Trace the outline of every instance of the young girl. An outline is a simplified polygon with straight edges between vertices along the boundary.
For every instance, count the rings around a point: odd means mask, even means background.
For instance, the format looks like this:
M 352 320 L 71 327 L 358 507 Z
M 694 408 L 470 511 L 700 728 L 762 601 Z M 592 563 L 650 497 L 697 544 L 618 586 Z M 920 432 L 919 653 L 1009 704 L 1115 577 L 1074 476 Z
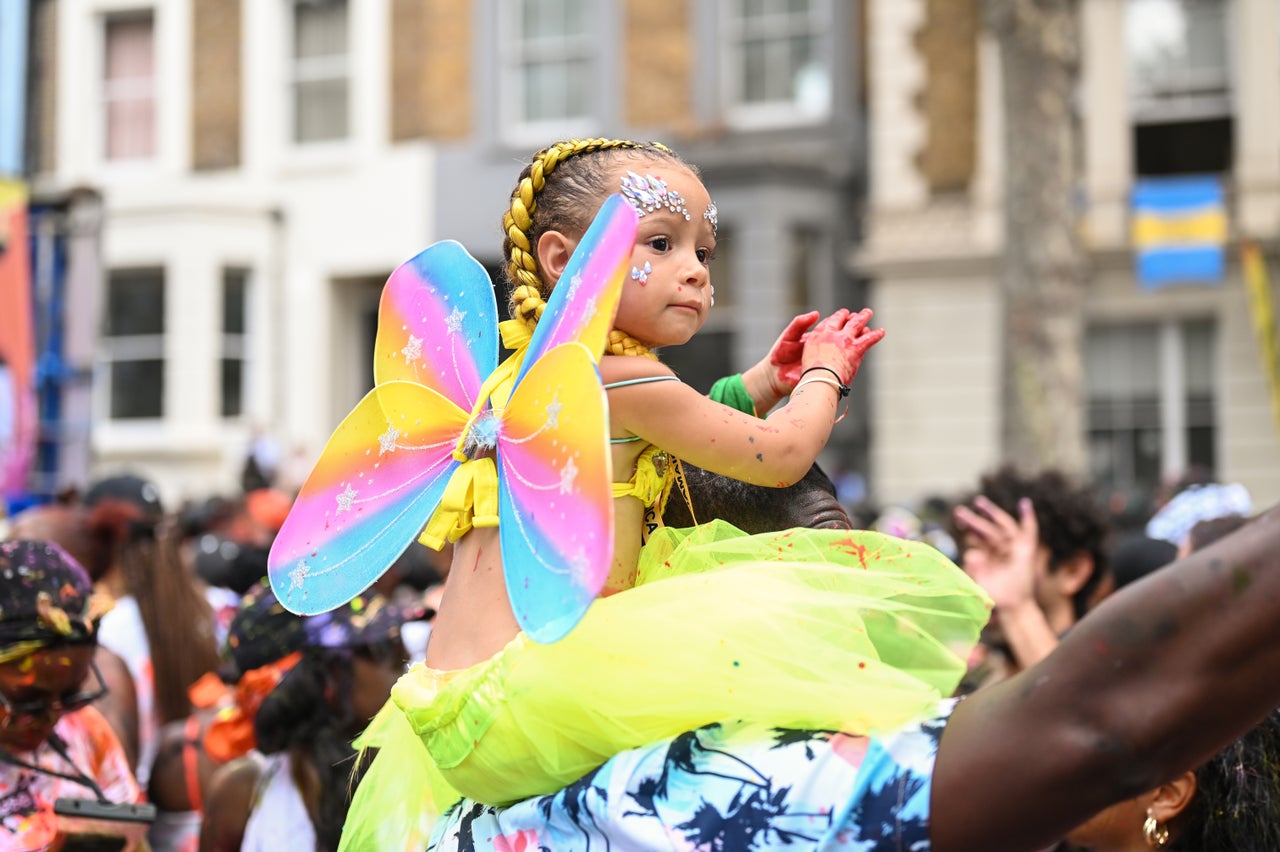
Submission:
M 657 360 L 653 348 L 684 343 L 701 327 L 713 302 L 709 265 L 716 245 L 717 210 L 694 170 L 661 145 L 583 139 L 556 144 L 538 153 L 522 174 L 505 218 L 514 322 L 532 327 L 583 233 L 607 196 L 620 192 L 640 213 L 637 239 L 601 372 L 608 396 L 615 499 L 615 557 L 605 591 L 565 639 L 536 645 L 517 627 L 503 582 L 497 530 L 476 528 L 460 538 L 425 660 L 397 683 L 392 701 L 368 744 L 383 746 L 343 835 L 345 848 L 389 847 L 386 815 L 406 798 L 406 776 L 422 764 L 431 778 L 433 810 L 463 795 L 494 804 L 554 790 L 628 747 L 659 740 L 702 724 L 738 718 L 779 725 L 863 732 L 908 720 L 951 691 L 963 669 L 963 654 L 988 616 L 986 598 L 937 551 L 875 534 L 803 530 L 749 537 L 724 523 L 658 533 L 642 547 L 645 510 L 662 502 L 672 472 L 666 454 L 748 482 L 780 487 L 801 479 L 824 446 L 863 356 L 884 334 L 866 328 L 871 312 L 838 311 L 800 336 L 815 315 L 798 318 L 779 343 L 791 356 L 777 355 L 742 376 L 741 407 L 767 411 L 789 390 L 789 401 L 764 420 L 702 397 Z M 419 738 L 426 751 L 402 740 Z

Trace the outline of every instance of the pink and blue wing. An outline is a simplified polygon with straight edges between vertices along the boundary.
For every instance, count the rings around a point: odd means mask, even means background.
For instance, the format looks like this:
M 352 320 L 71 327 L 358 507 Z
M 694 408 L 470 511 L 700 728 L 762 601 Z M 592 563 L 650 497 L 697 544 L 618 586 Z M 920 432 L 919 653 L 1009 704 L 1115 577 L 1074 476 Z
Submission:
M 560 639 L 572 629 L 602 588 L 613 562 L 613 507 L 607 427 L 607 404 L 591 354 L 583 344 L 560 345 L 535 363 L 515 390 L 504 413 L 498 453 L 500 532 L 505 578 L 511 605 L 521 628 L 534 640 L 545 644 Z
M 301 614 L 318 614 L 345 603 L 376 581 L 418 535 L 437 506 L 451 473 L 458 465 L 451 453 L 469 414 L 438 392 L 415 383 L 399 381 L 375 387 L 336 428 L 304 485 L 270 551 L 268 573 L 272 587 L 285 608 Z
M 596 359 L 601 355 L 614 319 L 623 281 L 635 246 L 638 219 L 635 209 L 620 195 L 616 194 L 607 199 L 575 250 L 550 297 L 546 308 L 534 331 L 524 363 L 516 379 L 517 384 L 537 359 L 558 345 L 572 341 L 582 342 Z
M 389 278 L 381 297 L 374 361 L 375 385 L 402 379 L 430 387 L 470 412 L 482 382 L 496 368 L 499 349 L 497 307 L 492 284 L 483 267 L 457 242 L 445 241 L 434 244 L 397 268 Z

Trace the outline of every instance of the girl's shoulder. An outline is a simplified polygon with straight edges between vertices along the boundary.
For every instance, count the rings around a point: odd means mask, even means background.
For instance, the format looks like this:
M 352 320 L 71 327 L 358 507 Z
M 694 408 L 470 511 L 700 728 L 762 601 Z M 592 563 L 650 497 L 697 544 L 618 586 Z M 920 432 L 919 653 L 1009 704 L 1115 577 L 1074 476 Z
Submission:
M 662 381 L 679 380 L 671 369 L 659 361 L 649 358 L 627 355 L 604 355 L 600 360 L 599 367 L 602 380 L 605 385 L 610 385 L 638 380 L 656 379 Z

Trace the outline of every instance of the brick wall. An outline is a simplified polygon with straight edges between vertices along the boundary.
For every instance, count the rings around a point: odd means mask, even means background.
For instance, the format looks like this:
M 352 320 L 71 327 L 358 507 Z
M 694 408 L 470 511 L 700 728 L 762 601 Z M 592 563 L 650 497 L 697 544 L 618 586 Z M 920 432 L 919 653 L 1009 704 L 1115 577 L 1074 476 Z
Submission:
M 405 44 L 405 64 L 411 68 L 415 62 L 420 82 L 414 91 L 408 91 L 408 96 L 416 97 L 420 105 L 419 133 L 433 140 L 454 140 L 464 138 L 472 132 L 472 91 L 470 71 L 474 0 L 417 0 L 424 23 L 415 30 L 420 34 L 416 48 Z M 394 99 L 393 113 L 398 110 L 399 99 Z M 393 36 L 398 46 L 401 37 L 397 34 Z
M 916 46 L 924 62 L 926 78 L 919 97 L 919 109 L 926 122 L 926 140 L 916 162 L 932 192 L 966 191 L 973 175 L 976 151 L 977 91 L 977 47 L 979 12 L 977 0 L 927 0 L 925 23 L 917 33 Z
M 691 10 L 689 0 L 626 0 L 624 5 L 625 59 L 624 74 L 625 124 L 637 127 L 680 128 L 689 126 L 693 120 L 692 94 L 693 40 L 691 30 Z
M 232 168 L 239 165 L 241 153 L 241 0 L 193 0 L 192 127 L 192 166 L 198 171 Z

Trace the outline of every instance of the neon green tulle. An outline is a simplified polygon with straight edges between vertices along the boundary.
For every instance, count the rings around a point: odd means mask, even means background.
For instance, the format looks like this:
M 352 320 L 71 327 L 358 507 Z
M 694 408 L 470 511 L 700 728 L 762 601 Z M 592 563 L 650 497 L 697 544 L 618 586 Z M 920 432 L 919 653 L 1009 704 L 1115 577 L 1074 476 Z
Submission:
M 463 671 L 439 672 L 418 665 L 397 682 L 392 700 L 404 713 L 387 709 L 365 738 L 383 749 L 356 794 L 343 848 L 402 848 L 388 814 L 412 801 L 414 834 L 460 796 L 496 805 L 555 791 L 626 749 L 662 740 L 708 723 L 737 718 L 782 727 L 840 730 L 854 735 L 892 730 L 928 711 L 957 686 L 968 653 L 990 613 L 990 601 L 971 580 L 930 546 L 873 533 L 803 529 L 749 536 L 726 523 L 716 521 L 689 530 L 659 530 L 642 552 L 637 587 L 595 602 L 576 629 L 556 644 L 539 645 L 520 635 L 496 656 Z M 375 838 L 385 842 L 356 846 L 356 837 Z

